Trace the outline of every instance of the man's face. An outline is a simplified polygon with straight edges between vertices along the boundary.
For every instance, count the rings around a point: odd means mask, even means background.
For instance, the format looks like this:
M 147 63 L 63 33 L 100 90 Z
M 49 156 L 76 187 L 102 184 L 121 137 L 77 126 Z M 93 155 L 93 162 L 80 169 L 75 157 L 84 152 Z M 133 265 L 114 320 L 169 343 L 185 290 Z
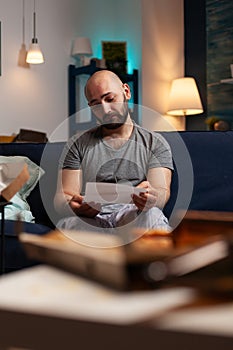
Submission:
M 126 98 L 122 93 L 122 102 L 103 102 L 107 104 L 108 105 L 103 107 L 103 103 L 92 106 L 91 107 L 94 114 L 99 123 L 108 129 L 115 129 L 123 125 L 126 121 L 129 113 L 128 104 L 126 100 Z
M 128 86 L 126 84 L 122 84 L 119 86 L 116 84 L 110 82 L 112 81 L 103 81 L 95 83 L 89 88 L 88 95 L 89 106 L 90 106 L 96 118 L 101 125 L 108 129 L 115 129 L 120 127 L 126 122 L 129 112 L 127 98 L 126 98 Z

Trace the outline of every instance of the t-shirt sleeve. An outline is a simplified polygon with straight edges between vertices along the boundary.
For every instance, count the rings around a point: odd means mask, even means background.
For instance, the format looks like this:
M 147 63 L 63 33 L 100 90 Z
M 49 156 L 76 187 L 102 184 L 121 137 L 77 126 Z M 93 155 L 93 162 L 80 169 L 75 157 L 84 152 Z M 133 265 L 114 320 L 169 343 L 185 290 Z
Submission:
M 163 136 L 155 132 L 153 142 L 153 146 L 151 150 L 151 155 L 149 164 L 149 168 L 160 167 L 165 167 L 174 170 L 172 155 L 171 149 L 168 143 Z
M 65 146 L 59 161 L 59 168 L 62 169 L 68 169 L 79 170 L 81 167 L 81 157 L 77 142 L 72 139 L 70 139 Z

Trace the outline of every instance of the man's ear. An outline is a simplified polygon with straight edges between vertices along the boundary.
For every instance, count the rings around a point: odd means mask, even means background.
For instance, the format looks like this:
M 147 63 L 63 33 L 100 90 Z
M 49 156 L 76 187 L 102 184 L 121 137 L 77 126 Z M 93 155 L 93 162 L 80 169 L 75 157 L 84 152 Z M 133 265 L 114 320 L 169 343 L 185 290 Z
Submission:
M 127 83 L 124 83 L 123 86 L 125 96 L 127 100 L 130 100 L 131 96 L 131 92 L 130 87 Z

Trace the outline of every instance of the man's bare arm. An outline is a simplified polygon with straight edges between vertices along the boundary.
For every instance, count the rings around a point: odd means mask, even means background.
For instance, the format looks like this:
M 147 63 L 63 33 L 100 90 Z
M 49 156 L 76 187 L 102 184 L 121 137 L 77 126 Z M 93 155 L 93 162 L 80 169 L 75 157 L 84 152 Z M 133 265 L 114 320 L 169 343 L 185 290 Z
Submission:
M 55 209 L 56 209 L 59 214 L 65 215 L 72 214 L 69 204 L 71 200 L 74 196 L 80 196 L 81 188 L 81 171 L 79 170 L 64 169 L 59 171 L 58 175 L 57 186 L 56 194 L 54 200 Z M 81 197 L 80 200 L 81 202 Z
M 161 167 L 159 168 L 155 168 L 149 169 L 147 177 L 147 181 L 144 181 L 136 187 L 146 188 L 148 192 L 140 194 L 140 196 L 133 196 L 133 200 L 136 206 L 141 210 L 147 210 L 155 206 L 161 209 L 165 206 L 170 196 L 170 192 L 171 178 L 172 173 L 170 169 Z
M 58 177 L 57 189 L 54 201 L 55 208 L 62 216 L 74 215 L 74 213 L 79 216 L 92 217 L 96 216 L 99 211 L 95 208 L 91 206 L 86 203 L 83 203 L 83 196 L 80 194 L 82 186 L 81 179 L 82 178 L 80 170 L 63 169 L 59 172 Z

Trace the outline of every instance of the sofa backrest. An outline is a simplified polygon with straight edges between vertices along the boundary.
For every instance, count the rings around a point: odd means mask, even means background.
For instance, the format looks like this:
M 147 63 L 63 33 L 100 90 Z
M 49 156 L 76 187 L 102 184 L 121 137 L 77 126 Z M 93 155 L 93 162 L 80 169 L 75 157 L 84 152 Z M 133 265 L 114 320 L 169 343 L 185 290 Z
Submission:
M 185 131 L 181 132 L 161 132 L 170 145 L 173 153 L 175 169 L 173 176 L 171 190 L 171 196 L 169 201 L 164 209 L 165 214 L 170 217 L 174 209 L 211 210 L 216 211 L 233 211 L 233 131 L 224 132 L 212 131 Z M 27 156 L 34 162 L 43 168 L 45 172 L 39 183 L 31 193 L 28 199 L 29 204 L 37 222 L 53 227 L 57 217 L 53 207 L 53 200 L 56 189 L 57 176 L 58 170 L 58 162 L 64 146 L 64 142 L 56 142 L 47 144 L 23 143 L 12 143 L 0 144 L 0 155 L 11 156 L 16 155 Z M 187 154 L 191 156 L 187 160 Z M 183 192 L 186 195 L 179 195 Z M 52 223 L 50 219 L 52 216 Z
M 178 133 L 186 147 L 191 159 L 193 171 L 193 188 L 188 206 L 179 203 L 177 208 L 195 210 L 224 211 L 233 211 L 233 131 L 222 132 L 218 131 L 182 131 Z M 189 169 L 180 167 L 185 174 L 179 174 L 179 172 L 175 171 L 172 182 L 172 186 L 171 197 L 165 208 L 165 214 L 169 217 L 177 198 L 177 191 L 192 182 L 188 177 L 190 177 L 190 173 Z M 181 142 L 177 140 L 177 132 L 164 132 L 162 133 L 170 145 L 174 155 L 180 151 L 180 146 Z M 178 161 L 182 158 L 182 154 L 180 158 L 178 156 Z

